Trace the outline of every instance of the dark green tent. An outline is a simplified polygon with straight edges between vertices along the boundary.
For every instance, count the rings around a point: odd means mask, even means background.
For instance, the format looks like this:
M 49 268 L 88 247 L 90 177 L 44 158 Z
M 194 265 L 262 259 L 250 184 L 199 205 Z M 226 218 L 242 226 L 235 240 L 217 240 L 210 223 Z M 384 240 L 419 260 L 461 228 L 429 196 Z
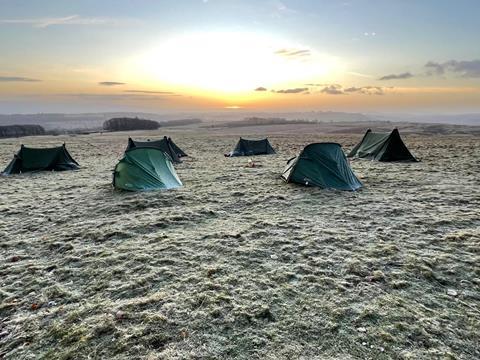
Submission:
M 71 157 L 64 144 L 62 146 L 51 148 L 30 148 L 22 145 L 18 153 L 14 155 L 14 159 L 10 163 L 5 169 L 2 174 L 6 175 L 23 173 L 25 172 L 40 171 L 44 170 L 49 171 L 55 171 L 74 170 L 79 169 L 79 164 Z
M 182 184 L 176 173 L 170 158 L 168 155 L 159 149 L 151 147 L 135 147 L 126 151 L 123 157 L 115 167 L 113 177 L 113 185 L 115 188 L 132 191 L 142 191 L 164 189 L 170 189 L 182 186 Z
M 269 142 L 267 138 L 260 140 L 249 140 L 240 138 L 240 139 L 233 151 L 224 156 L 230 157 L 241 156 L 264 155 L 269 154 L 275 154 L 275 151 Z
M 355 146 L 348 155 L 348 157 L 354 157 L 380 161 L 410 161 L 415 162 L 417 161 L 403 142 L 400 136 L 398 129 L 394 129 L 391 133 L 373 133 L 369 128 L 360 143 Z
M 305 147 L 298 157 L 288 160 L 287 166 L 281 177 L 287 182 L 292 182 L 310 186 L 317 186 L 323 188 L 331 188 L 341 190 L 356 190 L 362 187 L 361 183 L 353 173 L 343 152 L 340 145 L 336 143 L 313 143 Z
M 182 151 L 177 145 L 173 143 L 173 141 L 165 136 L 163 139 L 159 140 L 149 141 L 151 140 L 145 141 L 135 141 L 130 138 L 128 140 L 127 150 L 136 147 L 150 147 L 157 148 L 163 151 L 169 155 L 174 163 L 180 163 L 181 161 L 180 157 L 188 156 Z
M 176 154 L 181 158 L 182 157 L 187 157 L 188 155 L 181 149 L 176 145 L 170 137 L 168 137 L 168 141 L 170 145 L 173 149 Z

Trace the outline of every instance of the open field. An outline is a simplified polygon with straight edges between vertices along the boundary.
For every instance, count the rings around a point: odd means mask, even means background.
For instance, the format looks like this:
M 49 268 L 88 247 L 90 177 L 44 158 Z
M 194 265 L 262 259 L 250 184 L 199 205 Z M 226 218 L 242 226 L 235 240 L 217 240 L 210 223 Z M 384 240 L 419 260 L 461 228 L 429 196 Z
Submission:
M 357 193 L 331 191 L 285 184 L 279 176 L 286 162 L 310 142 L 335 141 L 350 149 L 362 135 L 294 133 L 294 129 L 268 137 L 279 154 L 254 158 L 259 167 L 246 169 L 247 158 L 224 158 L 221 154 L 231 151 L 244 128 L 218 131 L 178 129 L 167 134 L 191 156 L 175 167 L 185 187 L 167 192 L 127 193 L 112 190 L 111 172 L 127 144 L 128 135 L 138 139 L 163 135 L 164 131 L 11 139 L 0 140 L 0 164 L 3 169 L 22 143 L 33 146 L 54 146 L 65 141 L 72 156 L 82 165 L 81 171 L 0 177 L 0 359 L 84 359 L 88 358 L 205 359 L 365 359 L 480 358 L 480 137 L 468 136 L 433 136 L 409 134 L 403 138 L 420 163 L 398 164 L 354 160 L 351 166 L 365 187 Z

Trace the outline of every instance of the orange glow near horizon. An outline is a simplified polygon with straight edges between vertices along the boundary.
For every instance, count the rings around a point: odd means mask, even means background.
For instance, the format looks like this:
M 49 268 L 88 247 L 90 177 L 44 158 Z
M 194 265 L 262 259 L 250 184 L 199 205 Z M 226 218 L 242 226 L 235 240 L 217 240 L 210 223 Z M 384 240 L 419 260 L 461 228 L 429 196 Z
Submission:
M 382 82 L 370 76 L 353 71 L 345 60 L 328 54 L 322 54 L 305 45 L 269 36 L 245 32 L 204 32 L 179 35 L 166 39 L 136 55 L 124 57 L 90 67 L 58 65 L 49 69 L 41 67 L 39 72 L 25 73 L 28 77 L 42 79 L 38 81 L 0 84 L 0 95 L 11 97 L 39 98 L 54 102 L 68 101 L 88 104 L 123 105 L 155 111 L 166 108 L 176 110 L 188 109 L 211 110 L 216 109 L 235 110 L 297 110 L 301 111 L 339 109 L 347 111 L 398 109 L 413 107 L 434 106 L 441 108 L 477 106 L 480 100 L 480 89 L 466 79 L 457 78 L 456 83 L 447 84 L 441 80 L 422 77 L 414 78 L 395 86 L 388 82 Z M 110 79 L 114 84 L 105 85 Z

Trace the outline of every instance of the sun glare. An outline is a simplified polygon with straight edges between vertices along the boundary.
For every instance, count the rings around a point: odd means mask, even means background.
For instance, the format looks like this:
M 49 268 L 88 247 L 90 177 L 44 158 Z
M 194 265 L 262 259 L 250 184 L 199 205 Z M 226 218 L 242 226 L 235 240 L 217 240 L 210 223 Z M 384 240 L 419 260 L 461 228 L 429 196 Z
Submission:
M 300 46 L 257 34 L 213 32 L 190 34 L 176 37 L 162 43 L 148 51 L 136 60 L 135 69 L 142 73 L 142 78 L 151 85 L 160 85 L 186 89 L 190 91 L 205 92 L 218 96 L 239 94 L 252 91 L 259 86 L 271 88 L 277 86 L 297 85 L 321 78 L 326 80 L 340 70 L 342 66 L 341 62 L 333 57 L 317 53 Z M 256 96 L 265 96 L 269 92 L 265 92 Z

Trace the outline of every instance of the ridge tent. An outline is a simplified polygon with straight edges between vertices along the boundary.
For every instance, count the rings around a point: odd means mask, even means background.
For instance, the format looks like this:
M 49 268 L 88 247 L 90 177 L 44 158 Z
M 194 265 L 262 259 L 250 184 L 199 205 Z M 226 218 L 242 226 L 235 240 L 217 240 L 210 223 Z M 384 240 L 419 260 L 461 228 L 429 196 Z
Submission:
M 127 150 L 137 147 L 150 147 L 157 148 L 161 150 L 169 155 L 174 163 L 180 163 L 181 161 L 180 157 L 187 156 L 182 150 L 175 145 L 171 139 L 165 136 L 162 140 L 146 141 L 135 141 L 130 138 L 128 140 Z
M 311 186 L 315 186 L 323 188 L 331 188 L 341 190 L 356 190 L 362 187 L 361 183 L 350 168 L 348 161 L 339 144 L 335 143 L 314 143 L 306 146 L 299 156 L 291 159 L 287 162 L 287 166 L 282 175 L 282 177 L 287 183 L 291 182 Z
M 275 151 L 269 142 L 267 138 L 259 140 L 249 140 L 241 138 L 233 151 L 225 155 L 226 157 L 245 156 L 258 155 L 275 154 Z
M 20 149 L 8 166 L 5 169 L 2 174 L 6 175 L 37 171 L 57 171 L 74 170 L 79 169 L 79 164 L 71 157 L 64 144 L 62 146 L 50 148 L 33 148 L 27 147 L 22 144 Z
M 162 189 L 170 189 L 182 186 L 182 184 L 176 173 L 171 160 L 169 156 L 160 149 L 151 147 L 136 147 L 126 150 L 123 158 L 119 161 L 115 167 L 113 177 L 113 185 L 115 188 L 132 191 L 142 191 Z
M 399 133 L 398 129 L 394 129 L 391 133 L 373 133 L 371 129 L 368 129 L 361 141 L 351 151 L 348 155 L 348 157 L 352 157 L 363 158 L 380 161 L 409 161 L 416 162 L 418 161 L 410 152 L 402 140 Z

